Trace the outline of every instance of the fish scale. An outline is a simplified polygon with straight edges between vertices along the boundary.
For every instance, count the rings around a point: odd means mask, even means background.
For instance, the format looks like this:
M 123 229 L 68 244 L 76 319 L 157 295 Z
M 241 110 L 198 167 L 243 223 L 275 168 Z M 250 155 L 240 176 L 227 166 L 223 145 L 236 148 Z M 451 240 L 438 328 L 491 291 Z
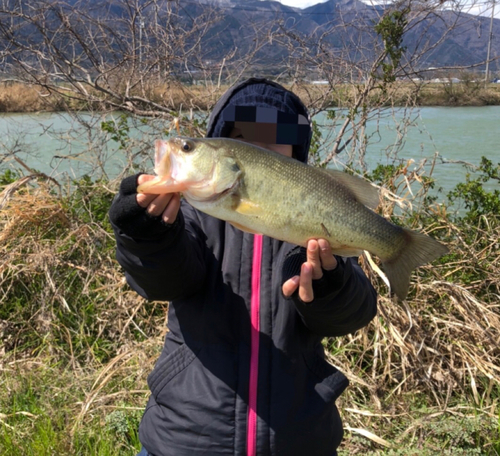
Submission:
M 326 170 L 307 165 L 296 160 L 245 142 L 224 138 L 194 139 L 180 137 L 156 142 L 156 178 L 139 186 L 138 192 L 159 194 L 181 191 L 188 202 L 201 211 L 228 222 L 245 231 L 262 234 L 305 247 L 310 239 L 327 239 L 334 253 L 344 256 L 358 256 L 364 249 L 379 257 L 394 293 L 402 300 L 406 298 L 412 270 L 437 258 L 447 252 L 447 247 L 428 236 L 393 224 L 372 210 L 378 203 L 378 192 L 371 184 L 361 179 L 336 170 Z

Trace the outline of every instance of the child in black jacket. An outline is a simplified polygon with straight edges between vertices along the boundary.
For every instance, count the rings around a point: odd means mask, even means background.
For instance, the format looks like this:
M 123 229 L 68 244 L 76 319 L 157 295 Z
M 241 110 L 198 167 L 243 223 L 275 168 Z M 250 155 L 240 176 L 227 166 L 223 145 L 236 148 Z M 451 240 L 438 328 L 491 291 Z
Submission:
M 169 329 L 161 355 L 148 379 L 151 395 L 140 426 L 141 454 L 159 456 L 236 455 L 333 456 L 344 433 L 335 401 L 349 383 L 344 375 L 326 361 L 321 341 L 324 336 L 343 336 L 364 326 L 376 315 L 376 293 L 356 261 L 332 255 L 328 242 L 321 239 L 309 241 L 306 249 L 267 237 L 244 232 L 227 223 L 197 211 L 176 194 L 156 195 L 136 194 L 137 185 L 153 177 L 141 174 L 124 179 L 109 214 L 116 234 L 118 260 L 125 270 L 128 283 L 144 298 L 170 301 L 168 320 Z M 298 97 L 278 84 L 262 79 L 251 79 L 230 88 L 214 108 L 208 126 L 207 137 L 230 137 L 254 143 L 306 162 L 311 138 L 310 120 L 306 109 Z M 286 118 L 286 128 L 279 122 Z

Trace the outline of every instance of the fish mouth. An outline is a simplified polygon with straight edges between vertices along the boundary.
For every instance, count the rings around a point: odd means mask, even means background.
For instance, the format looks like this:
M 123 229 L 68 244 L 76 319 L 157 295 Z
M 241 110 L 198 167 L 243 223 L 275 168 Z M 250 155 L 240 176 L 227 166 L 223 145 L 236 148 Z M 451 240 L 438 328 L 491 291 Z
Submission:
M 169 142 L 162 140 L 155 140 L 155 164 L 154 169 L 156 176 L 154 179 L 144 182 L 137 187 L 137 193 L 152 194 L 161 194 L 179 192 L 185 190 L 186 186 L 187 185 L 176 182 L 174 178 L 172 178 L 172 173 L 174 166 L 172 159 L 173 152 Z
M 168 140 L 155 140 L 155 165 L 154 169 L 156 177 L 141 184 L 137 189 L 137 193 L 152 194 L 161 194 L 182 192 L 185 196 L 197 201 L 208 201 L 219 198 L 222 193 L 227 193 L 234 189 L 237 182 L 231 182 L 230 188 L 220 186 L 218 181 L 213 176 L 217 177 L 216 171 L 217 163 L 214 159 L 211 163 L 211 168 L 204 173 L 192 172 L 189 171 L 189 163 L 186 163 L 185 154 L 179 151 L 179 144 L 176 138 Z
M 171 157 L 172 153 L 169 141 L 159 140 L 159 139 L 155 141 L 155 164 L 154 169 L 157 176 L 162 177 L 170 177 L 172 165 Z

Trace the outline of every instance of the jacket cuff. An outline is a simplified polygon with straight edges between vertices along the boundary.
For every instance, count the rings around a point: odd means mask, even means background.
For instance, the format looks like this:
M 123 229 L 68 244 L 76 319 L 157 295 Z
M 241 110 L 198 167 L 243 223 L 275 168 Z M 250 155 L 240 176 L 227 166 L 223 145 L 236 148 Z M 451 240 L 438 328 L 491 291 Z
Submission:
M 326 270 L 322 269 L 324 275 L 319 279 L 313 280 L 312 283 L 314 298 L 310 303 L 303 303 L 306 305 L 313 304 L 319 300 L 328 299 L 328 300 L 342 288 L 344 284 L 345 263 L 343 258 L 335 255 L 337 262 L 336 268 L 332 270 Z
M 161 250 L 170 246 L 181 234 L 184 230 L 185 223 L 182 211 L 179 211 L 174 223 L 170 224 L 166 224 L 163 222 L 157 222 L 163 225 L 162 233 L 155 233 L 155 236 L 146 239 L 142 239 L 135 237 L 123 232 L 120 228 L 113 224 L 112 223 L 119 248 L 124 248 L 132 254 L 141 257 L 147 255 L 156 253 Z

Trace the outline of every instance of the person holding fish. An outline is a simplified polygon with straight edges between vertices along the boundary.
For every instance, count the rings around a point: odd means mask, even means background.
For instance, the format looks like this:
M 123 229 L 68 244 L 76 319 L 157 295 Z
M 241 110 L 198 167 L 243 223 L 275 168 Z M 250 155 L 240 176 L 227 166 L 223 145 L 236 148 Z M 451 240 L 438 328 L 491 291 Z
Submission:
M 208 122 L 207 138 L 231 138 L 235 141 L 208 144 L 224 155 L 224 161 L 208 160 L 209 152 L 204 153 L 204 166 L 218 178 L 210 180 L 200 178 L 181 184 L 183 171 L 181 153 L 188 155 L 198 147 L 195 140 L 176 138 L 167 147 L 180 149 L 166 152 L 164 142 L 157 142 L 156 174 L 168 174 L 167 184 L 157 189 L 154 176 L 142 174 L 125 178 L 110 210 L 110 218 L 116 235 L 118 260 L 125 270 L 127 281 L 136 292 L 147 299 L 169 301 L 168 328 L 163 350 L 148 380 L 151 394 L 139 428 L 139 435 L 143 448 L 140 455 L 169 456 L 222 455 L 261 456 L 334 456 L 343 436 L 342 422 L 335 402 L 348 385 L 346 377 L 325 359 L 322 338 L 350 334 L 367 325 L 376 315 L 376 292 L 354 258 L 332 253 L 331 227 L 320 223 L 316 234 L 294 242 L 279 239 L 296 239 L 287 230 L 307 209 L 303 207 L 316 184 L 302 190 L 302 197 L 288 205 L 290 213 L 278 209 L 267 219 L 263 211 L 264 198 L 279 203 L 283 189 L 293 191 L 295 166 L 307 163 L 312 128 L 307 109 L 297 96 L 280 85 L 265 79 L 253 78 L 229 88 L 216 105 Z M 286 176 L 278 162 L 265 162 L 266 155 L 292 157 Z M 248 148 L 245 163 L 229 150 L 220 150 L 228 144 L 233 148 Z M 251 179 L 257 189 L 268 183 L 262 202 L 252 197 Z M 205 208 L 222 198 L 227 200 L 224 207 L 212 215 Z M 262 234 L 268 226 L 273 226 L 272 236 Z

